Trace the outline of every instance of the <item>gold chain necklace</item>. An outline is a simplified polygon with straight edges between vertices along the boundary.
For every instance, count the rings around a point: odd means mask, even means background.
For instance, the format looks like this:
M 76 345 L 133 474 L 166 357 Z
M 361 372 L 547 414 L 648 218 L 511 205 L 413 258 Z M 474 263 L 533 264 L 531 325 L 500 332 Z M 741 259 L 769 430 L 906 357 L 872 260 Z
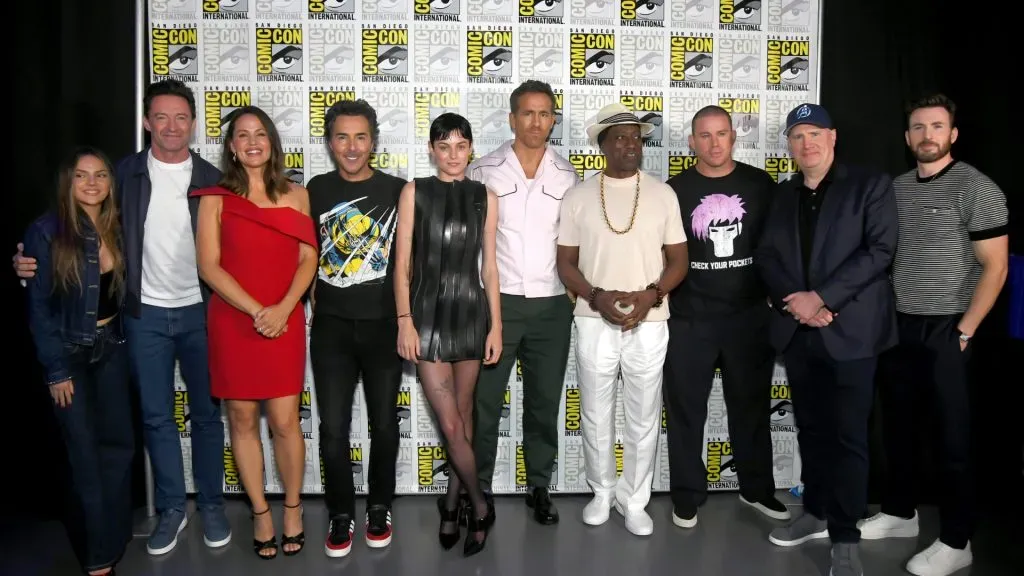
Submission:
M 638 211 L 640 186 L 640 175 L 639 171 L 637 172 L 635 193 L 632 213 L 628 227 L 624 230 L 617 230 L 611 223 L 608 214 L 606 206 L 604 182 L 605 182 L 605 174 L 602 170 L 600 177 L 600 195 L 602 211 L 605 222 L 608 228 L 613 232 L 620 235 L 628 233 L 634 225 L 636 216 Z

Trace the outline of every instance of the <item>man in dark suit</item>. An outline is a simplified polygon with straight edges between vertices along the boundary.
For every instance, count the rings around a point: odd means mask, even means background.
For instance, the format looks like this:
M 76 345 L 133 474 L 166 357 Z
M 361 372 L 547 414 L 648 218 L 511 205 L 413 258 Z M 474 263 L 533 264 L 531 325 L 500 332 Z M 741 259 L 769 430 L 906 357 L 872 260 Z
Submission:
M 896 250 L 898 219 L 892 179 L 883 173 L 842 165 L 834 161 L 836 134 L 827 110 L 815 104 L 802 104 L 788 114 L 785 131 L 791 152 L 802 171 L 780 184 L 754 260 L 769 291 L 772 308 L 771 338 L 773 346 L 783 355 L 791 388 L 803 466 L 805 514 L 789 525 L 772 531 L 769 541 L 780 546 L 795 546 L 812 539 L 830 537 L 832 542 L 832 576 L 862 576 L 862 569 L 857 550 L 860 536 L 857 524 L 866 507 L 868 472 L 868 420 L 873 398 L 873 383 L 878 354 L 896 344 L 895 304 L 887 273 Z

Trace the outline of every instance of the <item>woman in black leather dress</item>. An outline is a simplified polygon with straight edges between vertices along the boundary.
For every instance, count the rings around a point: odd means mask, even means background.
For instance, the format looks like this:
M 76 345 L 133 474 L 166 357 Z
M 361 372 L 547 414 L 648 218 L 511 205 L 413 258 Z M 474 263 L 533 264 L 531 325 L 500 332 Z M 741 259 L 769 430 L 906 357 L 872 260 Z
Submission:
M 498 203 L 495 195 L 479 182 L 464 178 L 472 150 L 472 131 L 466 118 L 447 112 L 435 119 L 430 128 L 429 151 L 439 170 L 435 177 L 418 178 L 404 187 L 399 202 L 396 263 L 394 278 L 399 327 L 398 352 L 403 358 L 416 364 L 422 387 L 446 441 L 450 474 L 447 497 L 438 501 L 441 518 L 439 538 L 443 547 L 449 549 L 459 540 L 459 493 L 465 489 L 473 506 L 463 553 L 467 556 L 481 552 L 494 517 L 479 486 L 472 442 L 473 398 L 480 365 L 497 363 L 502 347 L 498 276 L 495 251 L 495 241 Z

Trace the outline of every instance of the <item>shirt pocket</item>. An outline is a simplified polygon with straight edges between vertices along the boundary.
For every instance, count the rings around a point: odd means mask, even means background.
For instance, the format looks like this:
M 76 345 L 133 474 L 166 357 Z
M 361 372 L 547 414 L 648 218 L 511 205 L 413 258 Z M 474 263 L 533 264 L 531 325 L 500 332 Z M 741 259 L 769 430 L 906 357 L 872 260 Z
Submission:
M 920 205 L 920 219 L 923 235 L 930 238 L 949 238 L 958 234 L 960 227 L 960 219 L 958 211 L 947 205 L 929 203 Z

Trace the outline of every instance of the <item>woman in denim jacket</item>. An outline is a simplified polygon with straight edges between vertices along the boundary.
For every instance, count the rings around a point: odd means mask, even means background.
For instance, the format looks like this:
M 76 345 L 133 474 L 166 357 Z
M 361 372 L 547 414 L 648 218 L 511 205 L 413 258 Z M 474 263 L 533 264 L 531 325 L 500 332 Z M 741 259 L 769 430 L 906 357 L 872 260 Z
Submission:
M 129 372 L 119 313 L 124 291 L 124 264 L 111 164 L 101 151 L 83 147 L 75 151 L 60 169 L 55 209 L 33 222 L 26 234 L 24 253 L 38 259 L 37 275 L 28 281 L 30 328 L 64 440 L 72 477 L 73 504 L 66 530 L 85 572 L 91 575 L 110 575 L 132 537 L 131 472 L 134 444 L 129 393 Z

